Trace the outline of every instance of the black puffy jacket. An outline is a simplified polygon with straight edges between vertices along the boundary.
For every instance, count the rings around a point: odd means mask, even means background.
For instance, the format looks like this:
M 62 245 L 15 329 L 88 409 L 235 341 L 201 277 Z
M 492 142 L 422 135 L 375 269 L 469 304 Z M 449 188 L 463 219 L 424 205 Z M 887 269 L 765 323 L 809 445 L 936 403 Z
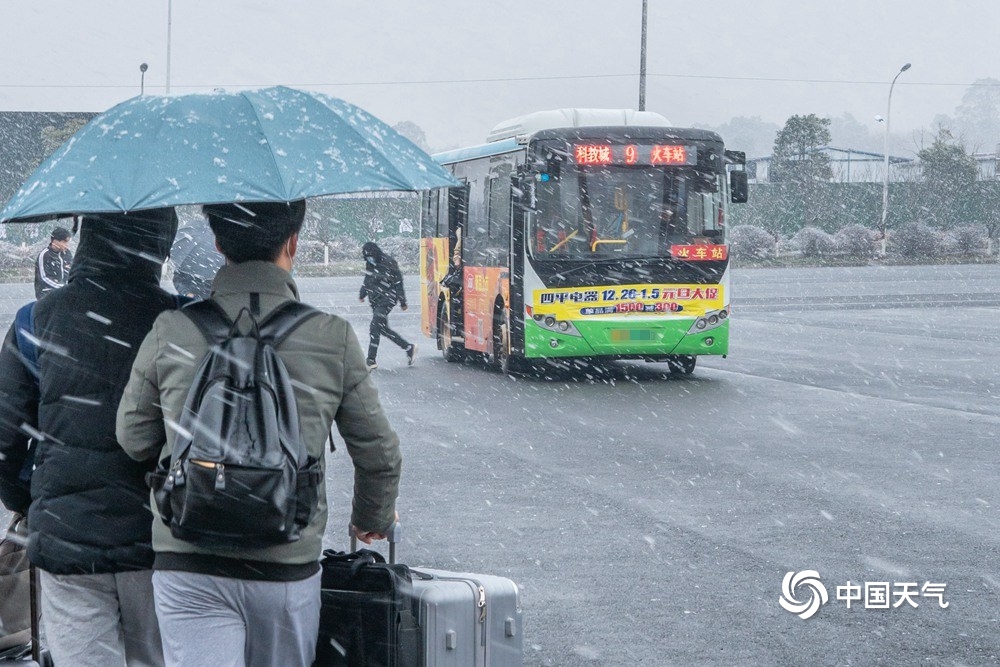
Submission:
M 363 256 L 366 261 L 366 274 L 359 295 L 362 300 L 367 297 L 371 306 L 375 308 L 392 308 L 399 302 L 403 307 L 407 307 L 402 275 L 395 260 L 383 251 L 373 242 L 366 242 L 363 247 Z
M 79 246 L 67 286 L 20 310 L 0 352 L 0 498 L 9 509 L 24 512 L 28 504 L 26 477 L 30 474 L 29 559 L 44 570 L 58 574 L 107 573 L 152 567 L 150 494 L 143 478 L 154 462 L 138 463 L 127 456 L 115 438 L 116 411 L 138 348 L 160 312 L 177 306 L 177 299 L 158 287 L 163 260 L 167 256 L 178 223 L 172 209 L 160 211 L 84 218 Z M 29 436 L 37 445 L 29 455 Z

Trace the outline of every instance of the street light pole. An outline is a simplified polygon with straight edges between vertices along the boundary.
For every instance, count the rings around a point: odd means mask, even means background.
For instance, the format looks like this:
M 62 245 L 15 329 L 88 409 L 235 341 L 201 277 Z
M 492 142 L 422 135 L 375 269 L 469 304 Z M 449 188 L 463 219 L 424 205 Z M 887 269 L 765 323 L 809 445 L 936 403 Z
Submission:
M 896 81 L 900 75 L 911 67 L 911 63 L 905 63 L 896 74 L 892 81 L 888 95 L 887 110 L 885 121 L 884 148 L 884 165 L 882 205 L 881 218 L 879 230 L 881 239 L 881 251 L 884 256 L 886 247 L 887 218 L 888 208 L 889 159 L 888 148 L 888 142 L 890 129 L 891 107 L 892 92 Z
M 642 0 L 641 34 L 640 61 L 639 90 L 639 94 L 638 111 L 645 111 L 646 81 L 646 62 L 647 28 L 647 10 L 648 0 Z
M 144 62 L 140 64 L 139 68 L 141 75 L 140 92 L 140 96 L 144 95 L 144 75 L 148 68 L 148 64 Z

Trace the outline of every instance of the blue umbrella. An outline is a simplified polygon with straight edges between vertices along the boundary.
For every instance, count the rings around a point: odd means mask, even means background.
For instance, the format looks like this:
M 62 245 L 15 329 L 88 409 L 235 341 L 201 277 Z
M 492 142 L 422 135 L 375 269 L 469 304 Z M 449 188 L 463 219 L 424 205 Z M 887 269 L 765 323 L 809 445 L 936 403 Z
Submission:
M 41 164 L 0 212 L 0 222 L 36 222 L 69 215 L 149 209 L 169 206 L 244 201 L 288 201 L 324 195 L 377 191 L 413 191 L 458 185 L 454 178 L 418 147 L 363 109 L 326 95 L 279 86 L 260 90 L 231 93 L 222 92 L 169 96 L 140 96 L 126 101 L 95 117 Z

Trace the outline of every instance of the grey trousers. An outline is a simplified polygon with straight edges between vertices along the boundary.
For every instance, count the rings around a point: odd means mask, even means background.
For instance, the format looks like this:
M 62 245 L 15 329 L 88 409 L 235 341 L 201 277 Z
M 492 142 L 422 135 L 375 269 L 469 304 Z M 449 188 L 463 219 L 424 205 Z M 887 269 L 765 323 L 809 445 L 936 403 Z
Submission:
M 251 581 L 169 570 L 157 570 L 153 576 L 156 612 L 162 634 L 167 666 L 174 667 L 309 667 L 314 660 L 319 624 L 320 600 L 320 572 L 305 580 L 290 582 Z
M 45 639 L 55 664 L 85 667 L 160 667 L 164 664 L 159 631 L 153 604 L 152 570 L 110 574 L 56 575 L 40 570 L 41 596 L 41 613 Z

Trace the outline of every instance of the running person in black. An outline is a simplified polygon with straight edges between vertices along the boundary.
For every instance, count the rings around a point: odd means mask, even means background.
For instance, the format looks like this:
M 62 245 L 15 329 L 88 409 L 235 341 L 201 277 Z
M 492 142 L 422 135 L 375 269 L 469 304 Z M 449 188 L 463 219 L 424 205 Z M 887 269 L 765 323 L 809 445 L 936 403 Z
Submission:
M 404 291 L 402 275 L 395 260 L 384 252 L 373 242 L 366 242 L 361 250 L 366 263 L 366 273 L 359 297 L 362 303 L 367 296 L 373 312 L 370 328 L 370 341 L 367 356 L 367 362 L 369 369 L 377 368 L 376 357 L 381 338 L 383 334 L 406 352 L 408 364 L 412 366 L 417 348 L 388 326 L 387 318 L 389 313 L 398 302 L 404 312 L 408 308 Z

